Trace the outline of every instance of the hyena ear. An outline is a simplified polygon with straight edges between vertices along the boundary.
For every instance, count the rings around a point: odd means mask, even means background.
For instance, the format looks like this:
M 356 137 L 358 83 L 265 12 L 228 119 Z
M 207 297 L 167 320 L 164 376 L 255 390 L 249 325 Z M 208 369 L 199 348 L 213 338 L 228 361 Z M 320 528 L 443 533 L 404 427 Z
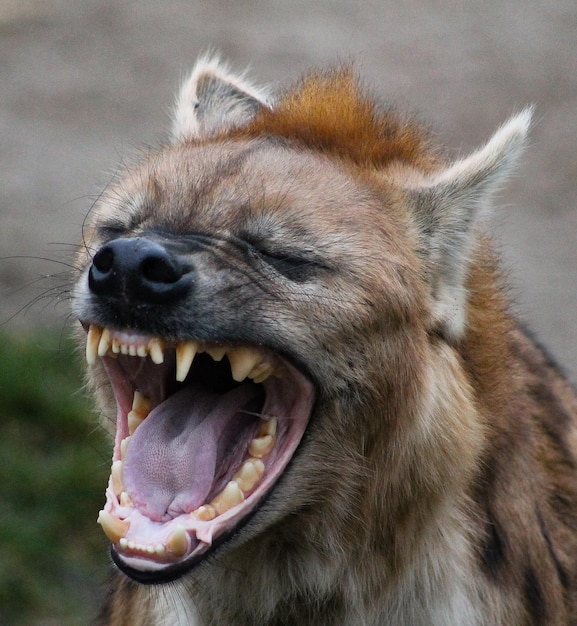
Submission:
M 216 57 L 206 55 L 198 60 L 188 78 L 183 84 L 175 104 L 172 129 L 172 142 L 178 143 L 197 138 L 202 138 L 230 128 L 242 125 L 250 121 L 262 107 L 268 105 L 269 95 L 263 90 L 252 85 L 243 74 L 233 74 L 226 65 Z
M 430 279 L 434 303 L 432 324 L 450 340 L 457 340 L 463 335 L 466 322 L 467 297 L 466 278 L 469 260 L 475 247 L 475 225 L 480 216 L 488 210 L 491 198 L 514 164 L 521 151 L 530 126 L 532 110 L 528 108 L 512 118 L 499 129 L 485 146 L 467 157 L 454 163 L 444 170 L 435 174 L 410 191 L 416 202 L 416 212 L 430 269 Z

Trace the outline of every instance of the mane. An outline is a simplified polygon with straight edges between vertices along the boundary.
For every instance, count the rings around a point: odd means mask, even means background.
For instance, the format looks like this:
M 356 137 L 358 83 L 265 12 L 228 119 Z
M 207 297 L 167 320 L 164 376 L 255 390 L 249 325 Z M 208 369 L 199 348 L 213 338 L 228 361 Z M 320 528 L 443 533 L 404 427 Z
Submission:
M 337 158 L 348 160 L 361 167 L 367 168 L 382 168 L 395 160 L 415 166 L 424 171 L 431 171 L 438 162 L 426 131 L 412 119 L 400 116 L 392 107 L 384 107 L 368 94 L 362 87 L 350 67 L 342 67 L 323 72 L 314 72 L 306 76 L 293 88 L 281 95 L 272 108 L 264 107 L 249 124 L 238 131 L 242 136 L 271 136 L 282 137 L 299 146 L 321 152 Z

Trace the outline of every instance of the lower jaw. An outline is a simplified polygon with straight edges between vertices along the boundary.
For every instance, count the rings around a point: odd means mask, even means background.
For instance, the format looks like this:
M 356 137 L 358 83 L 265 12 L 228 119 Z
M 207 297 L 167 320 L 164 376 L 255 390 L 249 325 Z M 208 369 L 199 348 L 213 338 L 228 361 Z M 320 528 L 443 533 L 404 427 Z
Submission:
M 112 543 L 112 558 L 119 568 L 130 577 L 140 582 L 154 584 L 176 579 L 199 564 L 224 542 L 228 541 L 252 516 L 284 471 L 299 444 L 312 408 L 313 396 L 312 385 L 293 367 L 285 361 L 286 375 L 294 380 L 289 392 L 285 383 L 274 377 L 269 377 L 266 385 L 279 385 L 270 396 L 278 399 L 278 406 L 263 407 L 263 413 L 280 415 L 282 444 L 266 451 L 261 461 L 264 466 L 263 478 L 255 488 L 249 488 L 240 507 L 226 505 L 223 511 L 210 512 L 211 502 L 190 513 L 161 524 L 155 523 L 141 515 L 122 500 L 122 491 L 115 487 L 112 474 L 107 494 L 107 504 L 103 512 L 102 526 Z M 118 429 L 115 450 L 115 463 L 121 460 L 121 443 L 130 432 L 124 417 L 122 428 Z M 206 520 L 197 514 L 200 509 L 209 510 L 209 515 Z M 124 402 L 123 413 L 130 413 Z M 112 530 L 106 528 L 109 521 L 112 525 Z M 130 532 L 126 532 L 126 525 L 131 527 Z M 292 428 L 297 421 L 300 425 Z
M 107 505 L 100 515 L 99 521 L 112 542 L 113 559 L 122 570 L 135 580 L 151 582 L 160 582 L 178 577 L 197 564 L 221 544 L 237 532 L 252 516 L 283 473 L 294 454 L 298 442 L 293 439 L 289 448 L 282 446 L 272 450 L 261 459 L 251 458 L 242 465 L 259 463 L 262 469 L 258 484 L 250 486 L 245 496 L 241 491 L 242 501 L 237 504 L 223 501 L 223 495 L 227 492 L 226 488 L 210 502 L 189 513 L 184 513 L 167 522 L 152 522 L 132 505 L 123 504 L 112 475 L 107 490 Z M 277 427 L 264 426 L 270 430 Z

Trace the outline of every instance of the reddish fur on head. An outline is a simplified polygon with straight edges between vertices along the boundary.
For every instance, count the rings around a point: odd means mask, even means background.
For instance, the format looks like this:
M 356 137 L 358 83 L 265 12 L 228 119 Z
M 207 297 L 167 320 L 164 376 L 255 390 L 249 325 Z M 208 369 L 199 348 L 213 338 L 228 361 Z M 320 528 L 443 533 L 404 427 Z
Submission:
M 260 137 L 269 135 L 286 138 L 303 148 L 309 148 L 336 158 L 351 162 L 363 168 L 383 168 L 393 162 L 397 161 L 417 167 L 426 172 L 431 170 L 437 163 L 431 152 L 428 140 L 422 129 L 411 120 L 403 119 L 392 109 L 383 109 L 363 90 L 350 66 L 326 72 L 312 73 L 305 78 L 293 89 L 282 95 L 273 108 L 264 107 L 250 124 L 236 133 L 242 136 Z

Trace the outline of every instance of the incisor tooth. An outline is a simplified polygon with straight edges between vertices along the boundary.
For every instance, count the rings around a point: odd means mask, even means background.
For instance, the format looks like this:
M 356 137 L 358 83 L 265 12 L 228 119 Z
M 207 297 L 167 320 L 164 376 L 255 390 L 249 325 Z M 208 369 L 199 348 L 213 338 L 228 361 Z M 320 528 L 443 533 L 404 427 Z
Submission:
M 272 435 L 266 435 L 252 439 L 249 445 L 249 454 L 257 458 L 261 458 L 269 454 L 273 447 L 274 441 Z
M 234 481 L 230 481 L 226 486 L 223 491 L 214 498 L 211 503 L 218 515 L 224 513 L 235 506 L 241 503 L 244 499 L 244 495 L 238 484 Z
M 102 330 L 100 327 L 90 324 L 88 332 L 86 346 L 86 360 L 89 365 L 95 364 L 98 351 L 98 346 L 101 338 Z
M 199 347 L 198 343 L 194 341 L 184 341 L 176 344 L 176 380 L 179 382 L 184 382 L 189 371 L 192 363 Z
M 246 347 L 242 347 L 234 349 L 227 354 L 231 365 L 232 378 L 237 382 L 242 382 L 259 362 L 261 358 L 259 354 L 250 348 Z
M 146 357 L 148 354 L 148 350 L 147 346 L 140 344 L 137 347 L 137 355 L 140 357 Z
M 97 522 L 101 525 L 104 532 L 112 543 L 118 543 L 121 538 L 125 536 L 130 526 L 129 522 L 125 520 L 120 520 L 104 510 L 100 510 Z
M 188 548 L 188 536 L 183 526 L 177 526 L 175 530 L 171 534 L 168 539 L 166 543 L 166 547 L 177 557 L 183 556 L 187 552 Z
M 152 361 L 156 364 L 162 364 L 164 361 L 164 343 L 161 339 L 157 338 L 152 338 L 149 342 L 148 347 L 149 353 Z
M 102 357 L 106 355 L 109 349 L 111 344 L 110 333 L 109 329 L 104 328 L 98 345 L 98 356 Z
M 114 354 L 119 354 L 121 350 L 120 346 L 120 342 L 117 338 L 113 338 L 112 340 L 111 349 Z
M 111 477 L 113 490 L 115 495 L 119 496 L 124 490 L 122 479 L 122 460 L 117 460 L 112 463 L 111 472 Z

